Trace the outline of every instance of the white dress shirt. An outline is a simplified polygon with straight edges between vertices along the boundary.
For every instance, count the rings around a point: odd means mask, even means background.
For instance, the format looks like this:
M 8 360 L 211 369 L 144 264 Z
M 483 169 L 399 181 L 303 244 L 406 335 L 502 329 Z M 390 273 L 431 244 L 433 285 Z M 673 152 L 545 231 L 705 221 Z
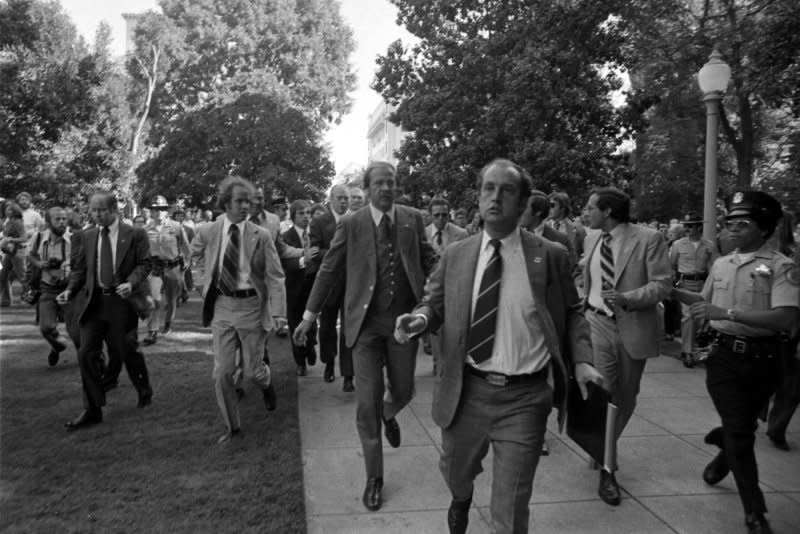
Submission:
M 119 219 L 115 217 L 114 222 L 108 226 L 109 230 L 109 237 L 111 245 L 112 261 L 113 265 L 111 269 L 116 279 L 116 270 L 114 266 L 116 266 L 117 246 L 119 231 Z M 100 284 L 101 263 L 103 234 L 103 226 L 97 226 L 98 231 L 98 235 L 96 251 L 97 262 L 96 263 L 96 279 L 99 286 Z
M 378 227 L 383 216 L 384 212 L 374 207 L 370 202 L 369 207 L 372 218 L 376 227 Z M 384 213 L 388 216 L 391 224 L 393 226 L 395 222 L 395 207 L 393 203 L 389 211 Z
M 239 258 L 238 275 L 236 289 L 241 290 L 253 289 L 253 287 L 250 281 L 250 264 L 245 257 L 244 250 L 244 232 L 247 221 L 243 220 L 235 225 L 239 228 Z M 223 224 L 219 257 L 218 262 L 218 272 L 222 272 L 224 258 L 229 240 L 229 230 L 232 224 L 226 213 L 223 217 Z
M 544 368 L 550 360 L 550 354 L 546 346 L 540 318 L 533 296 L 521 239 L 521 231 L 519 227 L 501 240 L 500 255 L 503 263 L 494 347 L 491 358 L 477 365 L 471 357 L 467 356 L 467 363 L 481 370 L 511 375 L 534 373 Z M 471 318 L 474 313 L 484 271 L 495 250 L 489 243 L 491 239 L 484 230 L 473 284 L 471 306 Z

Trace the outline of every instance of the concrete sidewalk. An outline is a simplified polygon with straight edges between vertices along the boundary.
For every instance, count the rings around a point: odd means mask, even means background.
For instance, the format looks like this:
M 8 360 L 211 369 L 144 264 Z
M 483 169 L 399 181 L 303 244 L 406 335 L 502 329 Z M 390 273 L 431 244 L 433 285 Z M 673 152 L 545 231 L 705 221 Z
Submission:
M 597 497 L 598 474 L 588 468 L 587 456 L 569 438 L 556 432 L 555 411 L 550 417 L 547 441 L 552 453 L 540 460 L 531 501 L 531 533 L 744 533 L 743 515 L 732 475 L 715 487 L 706 486 L 700 475 L 716 451 L 703 443 L 703 435 L 719 422 L 704 385 L 705 368 L 686 369 L 674 357 L 664 356 L 648 361 L 636 412 L 619 442 L 617 479 L 624 490 L 622 505 L 610 508 Z M 355 395 L 341 392 L 341 377 L 331 384 L 323 382 L 320 362 L 299 380 L 299 416 L 302 440 L 308 533 L 446 533 L 446 512 L 451 498 L 438 470 L 441 436 L 430 415 L 433 385 L 431 357 L 420 352 L 417 365 L 416 398 L 397 416 L 402 432 L 402 446 L 395 450 L 384 442 L 384 504 L 380 512 L 367 512 L 360 501 L 365 483 L 363 458 L 355 423 Z M 756 452 L 772 525 L 776 533 L 800 533 L 800 415 L 793 420 L 788 438 L 793 449 L 789 453 L 774 449 L 760 428 Z M 488 533 L 491 468 L 491 451 L 476 482 L 469 533 Z M 680 351 L 675 342 L 665 346 L 669 353 Z

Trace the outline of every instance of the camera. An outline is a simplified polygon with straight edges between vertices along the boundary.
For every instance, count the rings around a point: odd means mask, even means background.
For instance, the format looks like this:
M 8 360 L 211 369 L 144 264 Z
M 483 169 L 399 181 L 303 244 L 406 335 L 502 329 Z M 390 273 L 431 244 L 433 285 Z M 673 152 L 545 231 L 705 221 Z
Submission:
M 64 260 L 57 258 L 49 258 L 48 260 L 47 269 L 57 269 L 61 267 L 63 263 Z

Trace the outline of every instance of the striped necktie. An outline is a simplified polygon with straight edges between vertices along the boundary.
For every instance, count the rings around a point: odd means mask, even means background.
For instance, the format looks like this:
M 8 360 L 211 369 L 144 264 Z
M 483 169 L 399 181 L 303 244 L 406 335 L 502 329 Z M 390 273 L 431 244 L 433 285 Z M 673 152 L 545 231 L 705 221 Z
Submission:
M 608 290 L 613 289 L 614 273 L 614 263 L 613 254 L 610 246 L 611 234 L 606 232 L 602 234 L 602 242 L 600 251 L 601 255 L 601 283 L 602 290 Z
M 219 275 L 218 286 L 220 293 L 228 296 L 233 295 L 236 290 L 238 278 L 239 254 L 239 227 L 235 224 L 231 224 L 229 230 L 229 239 L 224 253 L 222 269 Z
M 500 285 L 502 274 L 502 259 L 500 255 L 501 241 L 492 238 L 488 243 L 494 247 L 494 251 L 483 273 L 473 316 L 473 320 L 469 330 L 467 342 L 468 354 L 478 364 L 489 359 L 492 355 L 496 328 L 500 291 Z

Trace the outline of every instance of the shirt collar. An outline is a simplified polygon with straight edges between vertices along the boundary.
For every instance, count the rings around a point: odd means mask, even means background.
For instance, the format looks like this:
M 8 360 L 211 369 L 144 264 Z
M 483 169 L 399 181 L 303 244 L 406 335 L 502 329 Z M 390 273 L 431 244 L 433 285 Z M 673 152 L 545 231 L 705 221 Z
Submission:
M 521 246 L 521 231 L 518 225 L 512 232 L 500 240 L 501 244 L 501 250 L 509 251 L 517 248 Z M 488 242 L 492 239 L 485 230 L 482 233 L 481 253 L 491 246 Z
M 370 212 L 375 225 L 379 226 L 381 220 L 384 213 L 380 210 L 374 207 L 370 201 L 369 206 Z M 395 223 L 395 207 L 394 202 L 390 209 L 385 213 L 389 218 L 391 224 L 394 225 Z
M 109 230 L 109 234 L 115 234 L 118 232 L 119 226 L 119 218 L 115 217 L 113 223 L 108 226 Z M 103 226 L 100 226 L 100 230 L 102 231 Z
M 226 235 L 228 234 L 230 227 L 233 224 L 228 217 L 227 214 L 223 214 L 223 234 Z M 236 224 L 239 227 L 240 235 L 243 234 L 246 220 L 243 220 Z
M 610 236 L 611 234 L 612 239 L 617 240 L 621 237 L 625 230 L 626 224 L 627 223 L 620 223 L 611 230 L 609 232 Z
M 344 215 L 342 214 L 338 214 L 334 209 L 330 208 L 330 211 L 332 214 L 336 223 L 338 223 L 339 219 Z

